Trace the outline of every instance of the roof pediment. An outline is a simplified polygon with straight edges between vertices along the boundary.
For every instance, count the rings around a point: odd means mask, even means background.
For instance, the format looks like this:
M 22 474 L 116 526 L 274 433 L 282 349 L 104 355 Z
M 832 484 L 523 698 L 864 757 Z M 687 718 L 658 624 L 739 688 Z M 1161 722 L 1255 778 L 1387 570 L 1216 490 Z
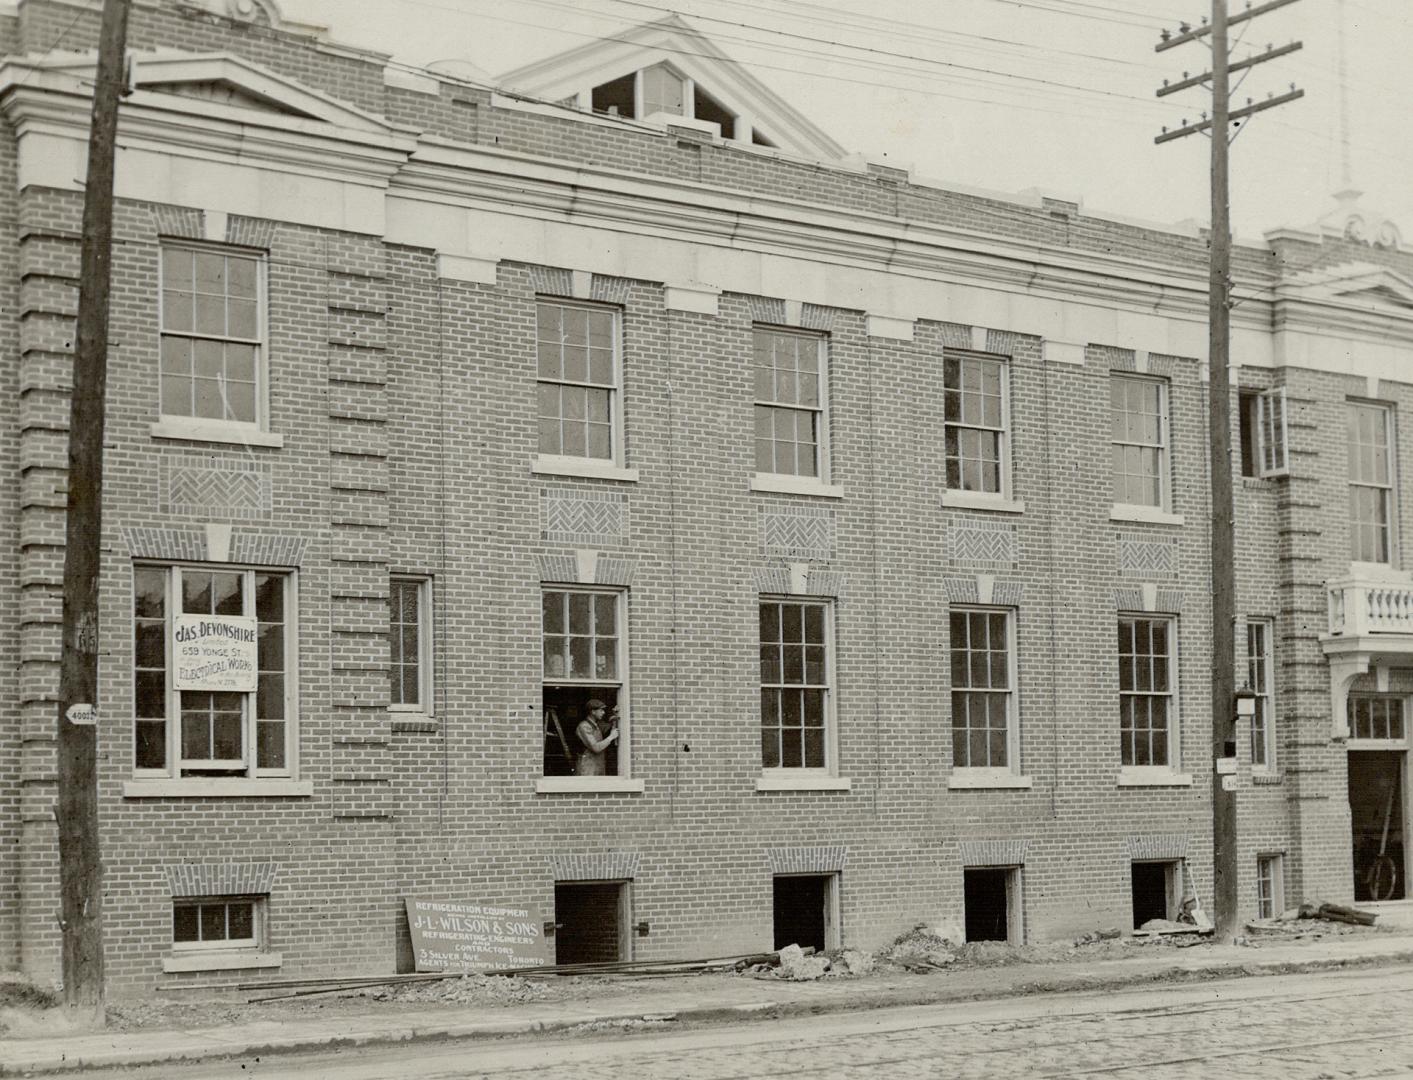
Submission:
M 1352 263 L 1308 271 L 1292 277 L 1277 290 L 1280 295 L 1293 299 L 1315 301 L 1368 311 L 1395 311 L 1401 314 L 1413 313 L 1413 278 L 1386 267 L 1368 263 Z
M 741 121 L 736 141 L 751 142 L 747 129 L 770 145 L 809 159 L 835 161 L 846 157 L 846 151 L 827 134 L 679 16 L 673 16 L 643 24 L 504 73 L 496 81 L 502 86 L 544 100 L 573 103 L 585 110 L 592 108 L 592 89 L 661 65 L 690 80 Z

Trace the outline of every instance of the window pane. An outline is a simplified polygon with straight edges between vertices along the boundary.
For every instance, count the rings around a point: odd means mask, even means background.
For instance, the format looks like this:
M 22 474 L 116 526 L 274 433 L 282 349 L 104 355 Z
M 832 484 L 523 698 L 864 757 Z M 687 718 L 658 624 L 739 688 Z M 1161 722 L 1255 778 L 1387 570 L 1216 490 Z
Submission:
M 163 769 L 166 765 L 166 737 L 167 727 L 165 722 L 141 722 L 136 723 L 135 767 L 141 769 Z
M 200 941 L 199 916 L 199 908 L 194 905 L 178 904 L 173 907 L 173 940 L 180 943 Z
M 600 594 L 595 597 L 595 632 L 602 636 L 612 636 L 616 634 L 616 622 L 617 598 L 610 594 Z
M 245 940 L 253 937 L 253 905 L 247 902 L 238 902 L 229 904 L 228 911 L 228 919 L 229 939 L 234 940 Z
M 204 941 L 219 941 L 227 939 L 226 908 L 225 904 L 203 904 L 200 909 L 200 938 Z
M 564 632 L 566 627 L 565 618 L 565 611 L 567 603 L 567 594 L 560 592 L 546 592 L 542 598 L 542 618 L 544 633 L 549 634 L 560 634 Z
M 263 769 L 283 769 L 286 765 L 286 753 L 285 724 L 281 722 L 269 722 L 261 721 L 257 726 L 257 766 Z
M 285 677 L 279 674 L 261 673 L 258 680 L 257 699 L 257 716 L 266 719 L 283 719 L 285 715 Z

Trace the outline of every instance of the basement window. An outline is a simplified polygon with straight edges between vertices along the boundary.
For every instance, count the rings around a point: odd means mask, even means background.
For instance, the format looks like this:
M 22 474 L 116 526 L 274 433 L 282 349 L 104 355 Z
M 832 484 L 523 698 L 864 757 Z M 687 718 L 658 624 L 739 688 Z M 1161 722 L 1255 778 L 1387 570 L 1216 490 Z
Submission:
M 1181 908 L 1181 864 L 1177 861 L 1144 861 L 1131 863 L 1131 888 L 1133 919 L 1133 929 L 1140 929 L 1151 920 L 1176 920 Z
M 839 947 L 837 874 L 817 875 L 776 875 L 773 881 L 773 948 L 777 950 L 791 944 L 806 948 L 812 947 L 820 952 Z
M 555 887 L 555 964 L 606 963 L 631 960 L 630 916 L 628 883 L 623 881 L 558 883 Z
M 174 898 L 172 909 L 172 952 L 162 961 L 165 972 L 202 971 L 280 966 L 282 957 L 267 950 L 267 895 L 249 896 L 210 896 Z
M 980 941 L 998 941 L 1020 945 L 1022 938 L 1020 891 L 1020 870 L 1017 866 L 964 869 L 964 895 L 965 939 L 968 943 Z

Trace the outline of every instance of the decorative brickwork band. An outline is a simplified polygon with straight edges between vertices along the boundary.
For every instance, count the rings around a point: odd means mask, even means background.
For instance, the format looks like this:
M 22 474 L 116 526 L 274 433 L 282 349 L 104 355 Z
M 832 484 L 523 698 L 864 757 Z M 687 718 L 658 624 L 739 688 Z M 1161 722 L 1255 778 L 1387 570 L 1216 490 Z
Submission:
M 760 510 L 761 546 L 764 556 L 827 561 L 833 559 L 835 540 L 835 514 L 831 508 L 814 506 L 764 507 Z
M 831 332 L 834 328 L 836 309 L 813 304 L 807 303 L 802 305 L 801 324 L 802 328 L 826 332 Z
M 626 496 L 618 492 L 557 488 L 541 489 L 541 538 L 547 542 L 581 545 L 622 543 L 628 536 L 628 502 Z
M 785 324 L 786 318 L 786 306 L 784 300 L 757 296 L 747 297 L 753 322 L 781 325 Z
M 539 266 L 530 266 L 529 270 L 532 287 L 536 293 L 565 297 L 573 296 L 573 278 L 571 270 Z
M 768 869 L 773 874 L 817 874 L 842 872 L 846 863 L 848 848 L 844 846 L 826 846 L 818 847 L 768 848 L 765 853 Z
M 271 892 L 277 869 L 276 862 L 249 863 L 197 864 L 190 863 L 170 864 L 164 867 L 171 897 L 252 896 L 267 895 Z
M 573 555 L 540 555 L 536 557 L 540 582 L 597 585 L 625 587 L 631 586 L 635 568 L 635 560 L 620 558 L 602 558 L 595 551 L 582 549 Z
M 592 281 L 592 299 L 599 302 L 610 303 L 621 306 L 626 304 L 631 283 L 630 279 L 594 274 Z
M 1187 855 L 1188 837 L 1181 835 L 1150 835 L 1128 836 L 1127 843 L 1130 859 L 1134 861 L 1169 861 L 1185 859 Z
M 163 460 L 159 482 L 159 496 L 164 512 L 208 518 L 212 516 L 250 520 L 266 519 L 272 512 L 272 487 L 269 465 L 240 462 L 214 462 L 200 458 L 175 458 Z
M 151 559 L 169 561 L 203 561 L 206 556 L 206 536 L 204 530 L 192 529 L 124 527 L 121 533 L 133 559 Z
M 1184 594 L 1180 590 L 1161 589 L 1151 582 L 1135 587 L 1115 588 L 1114 593 L 1116 610 L 1179 614 L 1183 611 Z
M 631 586 L 634 572 L 635 564 L 633 560 L 623 559 L 602 558 L 597 561 L 595 583 L 599 585 L 627 587 Z
M 231 244 L 260 249 L 269 249 L 273 240 L 274 223 L 270 220 L 232 215 L 227 220 L 227 242 Z
M 977 579 L 973 576 L 967 577 L 948 577 L 943 580 L 949 604 L 980 604 L 980 598 Z
M 964 867 L 1017 866 L 1024 865 L 1028 841 L 1021 839 L 992 839 L 960 842 L 960 850 L 961 862 Z
M 806 594 L 813 596 L 838 598 L 846 595 L 848 577 L 847 573 L 818 569 L 811 569 L 808 574 L 806 585 Z
M 791 591 L 791 581 L 789 569 L 785 567 L 759 567 L 754 570 L 754 579 L 756 591 L 762 594 L 777 594 L 788 595 Z
M 640 857 L 637 852 L 604 852 L 551 856 L 551 868 L 555 882 L 605 880 L 603 881 L 630 880 L 636 878 Z
M 837 598 L 846 595 L 848 574 L 820 568 L 805 568 L 802 563 L 793 567 L 789 566 L 758 567 L 754 572 L 754 582 L 757 593 L 773 595 L 802 595 Z M 802 574 L 792 573 L 792 569 L 799 570 Z
M 940 328 L 942 341 L 944 348 L 973 349 L 974 340 L 971 326 L 952 323 L 943 323 Z
M 247 531 L 233 531 L 229 558 L 233 562 L 261 566 L 274 566 L 297 567 L 302 565 L 308 545 L 307 538 L 285 534 L 265 534 Z
M 1177 358 L 1169 355 L 1150 354 L 1148 362 L 1148 373 L 1155 376 L 1170 378 L 1176 374 L 1178 366 Z
M 986 352 L 1004 356 L 1014 356 L 1019 335 L 1010 331 L 988 329 L 986 335 Z
M 204 239 L 203 213 L 199 210 L 167 205 L 158 205 L 153 208 L 158 232 L 163 236 L 199 240 Z
M 1110 370 L 1126 372 L 1136 372 L 1138 367 L 1136 354 L 1134 350 L 1107 346 L 1094 346 L 1094 350 L 1099 354 L 1101 359 L 1106 361 Z
M 1177 545 L 1169 540 L 1156 540 L 1144 534 L 1121 533 L 1118 538 L 1118 567 L 1121 574 L 1127 577 L 1171 577 L 1177 574 Z
M 1021 607 L 1024 596 L 1024 583 L 1020 581 L 1008 580 L 1003 581 L 999 580 L 994 582 L 991 604 L 996 606 L 1007 607 Z
M 1008 523 L 979 520 L 965 520 L 948 526 L 946 534 L 949 559 L 954 565 L 983 570 L 1008 570 L 1016 567 L 1018 559 L 1018 543 L 1016 525 Z
M 565 555 L 541 555 L 536 557 L 538 568 L 538 574 L 540 582 L 561 583 L 578 583 L 579 577 L 577 560 L 573 556 Z

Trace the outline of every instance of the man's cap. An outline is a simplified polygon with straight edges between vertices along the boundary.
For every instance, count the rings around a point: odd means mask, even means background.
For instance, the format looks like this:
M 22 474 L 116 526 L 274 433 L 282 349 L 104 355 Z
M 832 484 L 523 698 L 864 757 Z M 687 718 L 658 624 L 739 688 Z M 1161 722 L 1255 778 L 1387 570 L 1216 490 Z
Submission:
M 604 702 L 596 698 L 589 700 L 586 704 L 586 709 L 590 710 L 607 707 Z

